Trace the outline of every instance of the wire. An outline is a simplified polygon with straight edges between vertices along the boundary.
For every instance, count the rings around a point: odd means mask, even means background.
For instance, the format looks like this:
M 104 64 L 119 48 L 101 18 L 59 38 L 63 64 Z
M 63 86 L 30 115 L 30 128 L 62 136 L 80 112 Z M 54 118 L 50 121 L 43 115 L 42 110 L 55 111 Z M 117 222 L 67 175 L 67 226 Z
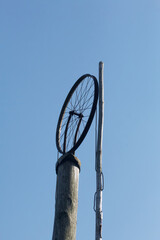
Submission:
M 97 158 L 96 156 L 97 154 L 97 108 L 96 106 L 95 117 L 95 171 L 97 167 L 96 166 L 97 159 L 96 161 Z

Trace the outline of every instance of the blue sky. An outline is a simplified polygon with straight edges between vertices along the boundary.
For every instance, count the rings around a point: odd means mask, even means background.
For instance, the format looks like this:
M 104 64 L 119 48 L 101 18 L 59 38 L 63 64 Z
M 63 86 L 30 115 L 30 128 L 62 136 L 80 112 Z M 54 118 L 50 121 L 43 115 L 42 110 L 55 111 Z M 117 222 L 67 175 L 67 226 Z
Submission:
M 54 217 L 54 204 L 56 176 L 55 169 L 57 154 L 55 143 L 55 133 L 59 113 L 64 100 L 70 88 L 81 75 L 88 73 L 98 76 L 98 61 L 104 61 L 105 120 L 104 125 L 103 154 L 103 170 L 105 178 L 105 189 L 103 193 L 103 239 L 116 240 L 160 240 L 160 219 L 160 116 L 160 43 L 160 4 L 158 0 L 85 1 L 23 0 L 1 0 L 0 7 L 0 130 L 0 240 L 7 240 L 13 239 L 20 240 L 51 239 Z M 94 122 L 85 140 L 76 152 L 76 156 L 80 159 L 82 165 L 79 186 L 79 199 L 77 233 L 77 240 L 84 239 L 94 239 L 95 229 L 95 215 L 93 209 L 93 200 L 95 188 L 94 151 Z

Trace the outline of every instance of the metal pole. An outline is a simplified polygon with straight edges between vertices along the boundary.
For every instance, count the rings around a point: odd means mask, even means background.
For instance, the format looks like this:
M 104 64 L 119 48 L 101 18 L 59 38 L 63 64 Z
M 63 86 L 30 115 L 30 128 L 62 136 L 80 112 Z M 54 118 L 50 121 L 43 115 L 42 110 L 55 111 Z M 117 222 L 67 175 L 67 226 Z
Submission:
M 79 160 L 72 154 L 66 154 L 59 158 L 56 165 L 57 181 L 56 190 L 55 213 L 54 226 L 52 240 L 76 240 L 76 230 L 77 218 L 78 196 L 78 190 L 79 176 L 80 166 L 81 164 Z
M 102 170 L 102 147 L 103 129 L 104 109 L 104 98 L 103 79 L 103 70 L 104 66 L 103 62 L 99 62 L 99 110 L 98 129 L 98 137 L 96 153 L 96 193 L 95 198 L 96 196 L 96 210 L 95 208 L 96 214 L 96 235 L 95 239 L 97 240 L 101 240 L 102 238 L 102 222 L 103 218 L 102 207 L 102 192 L 104 183 L 103 182 L 104 180 Z

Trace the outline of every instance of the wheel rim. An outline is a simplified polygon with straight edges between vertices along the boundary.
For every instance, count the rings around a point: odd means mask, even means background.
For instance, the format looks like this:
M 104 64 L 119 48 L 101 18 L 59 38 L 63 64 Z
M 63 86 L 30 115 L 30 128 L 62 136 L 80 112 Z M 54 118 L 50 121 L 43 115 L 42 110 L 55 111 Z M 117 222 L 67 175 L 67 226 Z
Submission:
M 57 126 L 56 139 L 56 143 L 58 151 L 64 154 L 68 152 L 74 152 L 79 146 L 88 132 L 90 126 L 93 119 L 96 108 L 97 101 L 98 97 L 98 84 L 96 78 L 91 75 L 88 74 L 81 76 L 73 86 L 70 91 L 64 103 L 60 114 L 59 119 Z

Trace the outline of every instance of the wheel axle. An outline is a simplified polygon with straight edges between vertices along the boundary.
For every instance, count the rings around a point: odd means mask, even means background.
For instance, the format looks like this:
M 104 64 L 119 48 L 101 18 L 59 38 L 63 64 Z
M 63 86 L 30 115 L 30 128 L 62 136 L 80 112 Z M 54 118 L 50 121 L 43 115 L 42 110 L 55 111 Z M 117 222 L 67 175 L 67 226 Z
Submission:
M 83 117 L 83 114 L 81 113 L 77 113 L 74 111 L 70 111 L 69 114 L 72 115 L 80 116 L 78 117 L 81 118 Z

